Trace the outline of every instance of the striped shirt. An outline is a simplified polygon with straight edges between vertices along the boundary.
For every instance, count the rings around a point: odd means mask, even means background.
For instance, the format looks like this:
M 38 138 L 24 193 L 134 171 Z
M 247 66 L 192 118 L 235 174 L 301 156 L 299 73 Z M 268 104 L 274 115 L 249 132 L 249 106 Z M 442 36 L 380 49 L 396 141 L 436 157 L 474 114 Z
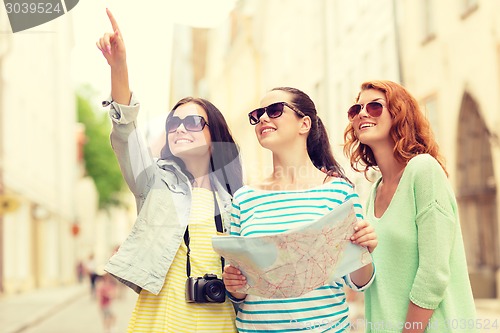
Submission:
M 163 288 L 158 296 L 154 295 L 143 289 L 139 296 L 128 327 L 128 333 L 150 333 L 155 332 L 190 333 L 237 332 L 234 323 L 235 314 L 233 306 L 229 300 L 223 303 L 188 303 L 185 299 L 185 284 L 187 279 L 186 270 L 186 245 L 182 242 L 167 274 Z M 200 277 L 207 273 L 217 274 L 220 279 L 222 273 L 220 256 L 215 253 L 211 244 L 211 238 L 217 234 L 214 219 L 214 206 L 213 195 L 211 191 L 203 188 L 193 188 L 193 198 L 189 222 L 191 277 Z
M 341 178 L 336 178 L 330 182 L 311 189 L 291 191 L 268 191 L 245 186 L 238 190 L 234 195 L 231 229 L 231 235 L 249 236 L 256 235 L 269 235 L 283 232 L 313 221 L 326 214 L 347 200 L 353 200 L 356 215 L 359 219 L 363 219 L 362 210 L 358 196 L 353 190 L 353 186 Z M 361 288 L 356 287 L 348 275 L 296 298 L 280 299 L 267 299 L 253 295 L 247 295 L 245 301 L 241 303 L 236 322 L 239 332 L 295 332 L 299 331 L 318 332 L 343 332 L 349 330 L 348 307 L 343 289 L 345 285 L 355 290 L 363 290 L 370 285 L 372 281 Z

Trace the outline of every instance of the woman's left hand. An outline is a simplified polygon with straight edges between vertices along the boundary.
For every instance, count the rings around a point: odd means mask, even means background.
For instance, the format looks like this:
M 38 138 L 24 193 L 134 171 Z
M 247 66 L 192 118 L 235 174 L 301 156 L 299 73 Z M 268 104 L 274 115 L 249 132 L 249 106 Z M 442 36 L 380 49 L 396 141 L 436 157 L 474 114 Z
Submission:
M 355 232 L 350 238 L 352 243 L 362 246 L 366 247 L 371 254 L 378 244 L 377 236 L 373 227 L 365 220 L 360 220 L 362 221 L 357 222 L 354 228 Z

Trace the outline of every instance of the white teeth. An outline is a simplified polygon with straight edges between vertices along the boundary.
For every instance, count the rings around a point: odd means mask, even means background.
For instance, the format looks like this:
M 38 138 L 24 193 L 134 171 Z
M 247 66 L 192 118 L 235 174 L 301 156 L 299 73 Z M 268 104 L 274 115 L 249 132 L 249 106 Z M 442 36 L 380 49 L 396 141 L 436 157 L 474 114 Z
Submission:
M 262 129 L 262 134 L 269 132 L 277 131 L 275 129 L 271 128 L 267 128 L 263 130 Z
M 369 123 L 365 123 L 361 125 L 360 128 L 361 129 L 370 127 L 374 127 L 375 125 L 376 124 Z
M 185 143 L 191 143 L 192 141 L 185 139 L 180 139 L 175 142 L 177 144 L 182 143 L 180 144 Z

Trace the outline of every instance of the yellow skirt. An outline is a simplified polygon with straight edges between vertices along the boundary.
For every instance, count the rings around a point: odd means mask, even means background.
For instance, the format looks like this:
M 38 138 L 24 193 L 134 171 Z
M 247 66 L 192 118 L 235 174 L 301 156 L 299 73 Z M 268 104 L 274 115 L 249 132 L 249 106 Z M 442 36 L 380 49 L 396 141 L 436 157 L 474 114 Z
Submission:
M 127 333 L 154 333 L 158 332 L 167 333 L 200 333 L 204 332 L 209 333 L 237 332 L 234 322 L 235 318 L 235 312 L 232 304 L 228 299 L 223 303 L 188 303 L 185 299 L 185 283 L 187 279 L 186 270 L 186 255 L 187 249 L 183 241 L 178 251 L 167 274 L 163 288 L 158 296 L 142 290 L 139 296 L 128 327 Z M 193 205 L 189 221 L 191 277 L 201 277 L 206 273 L 216 274 L 220 279 L 222 274 L 220 257 L 213 250 L 211 243 L 211 237 L 217 234 L 213 216 L 214 209 L 212 192 L 202 188 L 193 188 Z

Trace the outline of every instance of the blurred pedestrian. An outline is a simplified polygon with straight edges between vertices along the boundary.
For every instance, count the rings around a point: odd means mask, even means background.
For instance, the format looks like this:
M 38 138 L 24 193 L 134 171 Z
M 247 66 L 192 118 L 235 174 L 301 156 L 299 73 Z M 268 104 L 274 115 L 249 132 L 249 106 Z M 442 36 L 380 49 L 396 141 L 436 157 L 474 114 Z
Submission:
M 102 275 L 97 278 L 96 287 L 96 293 L 99 306 L 101 313 L 104 328 L 106 333 L 111 333 L 111 332 L 116 321 L 116 317 L 113 311 L 112 306 L 114 300 L 116 296 L 116 281 L 110 274 L 103 271 Z
M 355 104 L 349 108 L 347 115 L 350 122 L 345 131 L 345 151 L 354 170 L 366 172 L 371 168 L 380 170 L 381 176 L 374 184 L 366 205 L 366 218 L 374 226 L 379 238 L 379 244 L 373 256 L 377 271 L 377 277 L 365 295 L 365 312 L 367 323 L 367 332 L 380 332 L 381 325 L 403 328 L 402 332 L 456 332 L 458 328 L 454 323 L 468 323 L 462 331 L 475 332 L 475 308 L 469 278 L 455 195 L 448 180 L 444 162 L 432 133 L 430 124 L 420 109 L 417 101 L 403 86 L 390 81 L 373 81 L 363 83 Z
M 115 292 L 116 297 L 114 298 L 119 299 L 123 299 L 124 296 L 126 292 L 127 287 L 125 284 L 121 283 L 117 283 L 116 286 L 116 294 Z M 118 245 L 113 248 L 112 256 L 118 252 L 119 246 L 120 245 Z
M 82 283 L 84 279 L 85 275 L 85 266 L 82 260 L 79 260 L 76 267 L 76 271 L 78 283 Z
M 93 253 L 91 253 L 88 258 L 85 265 L 85 269 L 86 273 L 89 278 L 90 285 L 90 289 L 91 297 L 95 299 L 96 278 L 97 280 L 98 276 L 96 272 L 96 263 L 95 258 Z

